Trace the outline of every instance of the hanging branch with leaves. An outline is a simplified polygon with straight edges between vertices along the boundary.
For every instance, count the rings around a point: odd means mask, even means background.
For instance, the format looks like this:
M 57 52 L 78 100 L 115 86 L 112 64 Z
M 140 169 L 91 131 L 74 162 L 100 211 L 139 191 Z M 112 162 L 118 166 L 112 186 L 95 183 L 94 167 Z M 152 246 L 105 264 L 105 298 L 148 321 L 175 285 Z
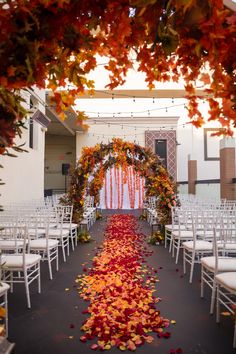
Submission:
M 20 134 L 26 114 L 18 91 L 35 85 L 39 88 L 47 88 L 53 90 L 52 103 L 56 105 L 56 112 L 64 119 L 64 110 L 73 105 L 78 95 L 82 95 L 85 89 L 93 91 L 94 83 L 86 77 L 97 65 L 96 56 L 105 56 L 109 61 L 105 67 L 110 73 L 110 82 L 107 88 L 112 89 L 124 83 L 128 70 L 136 63 L 138 70 L 146 75 L 147 86 L 152 89 L 157 81 L 175 81 L 184 79 L 190 120 L 195 127 L 200 127 L 206 119 L 220 122 L 223 128 L 219 133 L 231 135 L 236 121 L 236 87 L 235 83 L 236 69 L 236 14 L 230 10 L 225 8 L 222 0 L 100 0 L 96 1 L 64 0 L 2 0 L 0 6 L 0 153 L 4 153 L 8 147 L 14 146 L 14 137 Z M 199 80 L 203 83 L 207 100 L 210 105 L 208 118 L 203 118 L 198 108 L 199 99 L 194 88 Z M 86 118 L 84 112 L 78 111 L 78 119 L 81 125 Z M 73 89 L 68 90 L 69 83 Z M 65 91 L 57 89 L 65 87 Z

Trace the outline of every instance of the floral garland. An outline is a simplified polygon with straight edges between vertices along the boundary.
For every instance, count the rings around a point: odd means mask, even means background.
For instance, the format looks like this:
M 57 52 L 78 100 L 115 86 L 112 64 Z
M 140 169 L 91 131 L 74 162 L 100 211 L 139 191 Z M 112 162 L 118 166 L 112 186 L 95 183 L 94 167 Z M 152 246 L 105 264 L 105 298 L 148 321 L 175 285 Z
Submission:
M 112 178 L 112 170 L 110 169 L 109 173 L 110 171 L 110 209 L 114 208 L 113 207 L 113 193 Z
M 159 337 L 169 337 L 170 333 L 163 330 L 169 326 L 169 321 L 160 316 L 160 312 L 156 308 L 159 298 L 154 296 L 157 270 L 144 266 L 146 256 L 151 255 L 143 246 L 143 235 L 136 231 L 136 223 L 134 217 L 130 215 L 115 215 L 110 218 L 105 235 L 105 240 L 100 252 L 93 259 L 93 268 L 89 270 L 88 274 L 78 277 L 76 282 L 80 284 L 79 292 L 81 297 L 86 301 L 90 302 L 88 309 L 83 313 L 88 313 L 89 317 L 85 320 L 81 329 L 86 333 L 79 338 L 83 342 L 94 339 L 97 341 L 89 347 L 94 350 L 107 350 L 117 346 L 122 351 L 127 349 L 133 351 L 138 347 L 146 343 L 151 343 L 155 338 L 149 334 L 154 332 Z
M 135 201 L 135 180 L 133 170 L 131 165 L 128 170 L 128 190 L 130 205 L 131 209 L 134 209 Z
M 107 177 L 105 174 L 104 183 L 104 189 L 105 191 L 104 196 L 105 204 L 105 208 L 108 209 L 107 193 Z
M 84 198 L 87 193 L 94 196 L 95 204 L 99 202 L 99 194 L 104 182 L 106 172 L 114 166 L 122 169 L 121 174 L 121 186 L 128 182 L 130 185 L 130 199 L 133 206 L 135 191 L 133 187 L 134 182 L 132 176 L 129 177 L 129 166 L 133 166 L 135 173 L 139 173 L 143 181 L 145 178 L 145 192 L 146 196 L 157 196 L 159 201 L 157 206 L 157 210 L 160 216 L 160 222 L 164 224 L 169 222 L 171 215 L 171 207 L 176 205 L 176 185 L 162 165 L 157 155 L 153 154 L 150 150 L 133 143 L 124 141 L 120 139 L 114 139 L 109 144 L 98 144 L 93 147 L 85 147 L 83 148 L 81 157 L 76 166 L 71 172 L 71 182 L 68 195 L 61 201 L 66 204 L 73 204 L 73 208 L 74 214 L 73 218 L 76 223 L 81 220 L 83 213 Z M 123 197 L 124 191 L 121 187 L 121 204 L 123 204 Z M 89 176 L 94 177 L 90 183 L 88 180 Z M 109 204 L 112 205 L 112 199 Z

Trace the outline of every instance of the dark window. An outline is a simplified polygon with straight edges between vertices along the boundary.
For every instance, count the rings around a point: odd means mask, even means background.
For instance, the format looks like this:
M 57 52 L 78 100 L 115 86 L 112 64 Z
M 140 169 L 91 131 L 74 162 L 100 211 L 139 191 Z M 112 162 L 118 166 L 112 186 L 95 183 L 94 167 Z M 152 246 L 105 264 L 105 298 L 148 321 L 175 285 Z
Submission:
M 34 132 L 33 120 L 34 119 L 30 118 L 29 123 L 29 147 L 33 149 L 34 145 L 33 147 L 34 143 L 34 134 L 33 130 Z
M 33 149 L 34 141 L 33 142 L 34 138 L 34 131 L 33 120 L 31 117 L 29 120 L 29 147 Z M 34 106 L 32 98 L 30 98 L 30 108 L 31 110 Z
M 159 139 L 155 140 L 155 152 L 159 157 L 163 165 L 167 168 L 167 141 L 164 139 Z

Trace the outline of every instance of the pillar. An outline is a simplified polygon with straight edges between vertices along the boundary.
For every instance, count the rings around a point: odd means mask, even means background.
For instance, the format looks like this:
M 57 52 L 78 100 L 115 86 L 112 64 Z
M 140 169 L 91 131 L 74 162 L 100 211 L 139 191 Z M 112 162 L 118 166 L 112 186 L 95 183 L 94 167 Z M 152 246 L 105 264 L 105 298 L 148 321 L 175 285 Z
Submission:
M 194 160 L 192 156 L 190 154 L 188 157 L 188 194 L 196 194 L 196 190 L 197 172 L 197 160 Z
M 221 198 L 225 198 L 229 200 L 235 200 L 236 198 L 236 184 L 233 183 L 233 178 L 235 178 L 235 139 L 230 137 L 231 138 L 223 138 L 220 142 L 220 192 Z

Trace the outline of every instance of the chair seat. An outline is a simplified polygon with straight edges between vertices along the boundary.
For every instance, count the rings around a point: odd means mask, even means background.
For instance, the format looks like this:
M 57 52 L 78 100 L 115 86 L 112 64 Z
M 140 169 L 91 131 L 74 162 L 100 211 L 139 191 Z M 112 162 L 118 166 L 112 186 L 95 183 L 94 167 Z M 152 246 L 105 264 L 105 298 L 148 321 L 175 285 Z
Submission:
M 0 289 L 0 296 L 4 294 L 5 292 L 9 290 L 10 287 L 7 283 L 1 282 Z
M 69 228 L 74 229 L 75 229 L 79 226 L 75 223 L 70 223 L 72 224 L 68 223 L 63 223 L 63 229 L 71 229 Z
M 196 233 L 197 236 L 211 236 L 213 239 L 213 230 L 204 230 L 206 231 L 201 230 L 197 230 Z
M 0 240 L 0 249 L 7 250 L 5 249 L 9 249 L 22 248 L 23 247 L 24 241 L 19 239 L 17 241 L 11 240 Z
M 224 249 L 226 250 L 229 250 L 236 251 L 236 243 L 227 243 L 224 245 Z M 218 248 L 220 248 L 218 249 L 223 248 L 223 244 L 219 241 L 218 244 Z
M 172 234 L 175 238 L 179 238 L 183 239 L 185 238 L 190 239 L 188 238 L 193 238 L 193 232 L 190 230 L 182 230 L 180 234 L 179 235 L 179 230 L 174 230 L 172 233 Z
M 236 272 L 224 272 L 226 273 L 217 274 L 215 278 L 217 282 L 221 283 L 224 286 L 229 289 L 234 293 L 236 292 Z
M 69 235 L 69 230 L 65 229 L 62 229 L 62 231 L 59 229 L 49 229 L 49 233 L 48 233 L 50 238 L 53 237 L 61 237 L 59 236 L 65 237 Z
M 30 243 L 30 249 L 46 249 L 47 245 L 46 239 L 35 239 L 37 240 L 32 240 Z M 58 240 L 50 239 L 48 241 L 48 247 L 50 248 L 54 248 L 58 246 L 59 242 Z
M 207 241 L 201 240 L 196 240 L 195 246 L 195 250 L 198 251 L 212 251 L 213 249 L 212 243 Z M 187 241 L 182 243 L 183 247 L 187 249 L 188 250 L 193 250 L 194 244 L 194 242 L 192 241 Z
M 172 232 L 170 231 L 174 230 L 179 230 L 179 225 L 177 225 L 167 224 L 169 225 L 165 225 L 165 230 Z M 182 230 L 186 230 L 186 229 L 185 225 L 180 225 L 180 229 Z
M 45 228 L 41 228 L 35 229 L 37 228 L 33 229 L 35 228 L 29 228 L 28 231 L 29 235 L 37 235 L 35 234 L 40 235 L 45 235 L 46 231 Z
M 236 258 L 232 257 L 219 257 L 218 260 L 218 271 L 221 272 L 231 272 L 236 271 Z M 201 264 L 205 267 L 209 269 L 210 271 L 214 272 L 215 266 L 215 258 L 214 256 L 210 256 L 208 257 L 203 257 L 201 260 Z
M 6 268 L 6 271 L 9 267 L 9 269 L 14 268 L 18 268 L 16 269 L 23 267 L 23 255 L 3 255 L 2 258 L 2 262 Z M 32 254 L 25 254 L 25 259 L 26 267 L 33 266 L 33 265 L 38 263 L 41 259 L 41 257 L 40 255 Z

